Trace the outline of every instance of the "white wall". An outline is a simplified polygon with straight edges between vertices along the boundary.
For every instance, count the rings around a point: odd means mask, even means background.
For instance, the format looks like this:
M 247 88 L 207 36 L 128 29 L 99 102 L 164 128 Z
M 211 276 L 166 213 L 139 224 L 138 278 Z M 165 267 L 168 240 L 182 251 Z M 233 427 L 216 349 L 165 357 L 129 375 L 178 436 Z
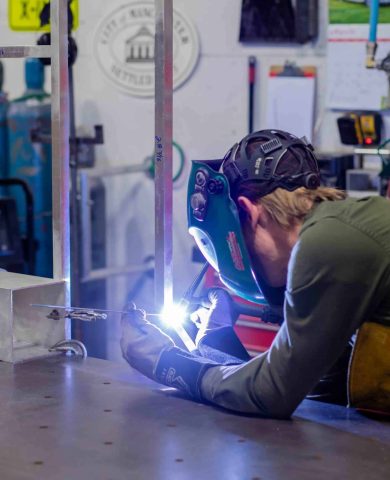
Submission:
M 174 6 L 191 18 L 198 31 L 201 44 L 201 57 L 192 77 L 174 93 L 174 139 L 184 147 L 187 159 L 218 158 L 237 140 L 247 132 L 247 61 L 249 55 L 256 55 L 258 62 L 255 113 L 255 129 L 264 128 L 268 70 L 270 65 L 282 64 L 287 60 L 296 61 L 298 65 L 315 65 L 318 69 L 316 116 L 322 126 L 314 137 L 314 142 L 319 150 L 333 151 L 342 149 L 336 129 L 335 114 L 324 110 L 327 9 L 327 1 L 321 1 L 319 38 L 315 43 L 302 46 L 263 46 L 247 47 L 238 42 L 241 0 L 174 0 Z M 153 99 L 137 99 L 119 92 L 107 81 L 98 65 L 94 52 L 95 33 L 100 20 L 118 6 L 125 4 L 127 0 L 80 0 L 80 27 L 75 35 L 79 48 L 79 56 L 75 66 L 77 117 L 77 124 L 85 131 L 91 130 L 94 124 L 103 123 L 105 131 L 105 145 L 96 149 L 98 166 L 138 164 L 153 151 L 154 109 Z M 119 266 L 128 263 L 138 263 L 154 250 L 153 183 L 141 173 L 105 182 L 108 192 L 108 209 L 107 236 L 110 266 Z M 176 295 L 182 294 L 200 267 L 191 263 L 190 256 L 193 243 L 186 230 L 186 179 L 174 190 L 174 278 Z M 6 23 L 6 0 L 1 0 L 0 5 L 0 44 L 22 44 L 35 42 L 36 35 L 10 32 Z M 122 308 L 126 292 L 134 283 L 136 276 L 117 278 L 110 282 L 108 308 Z M 6 89 L 12 97 L 21 93 L 23 86 L 21 61 L 6 61 Z M 118 347 L 118 330 L 114 321 L 109 340 L 110 358 L 120 358 Z M 140 298 L 141 306 L 145 306 L 153 296 L 153 285 L 149 281 Z

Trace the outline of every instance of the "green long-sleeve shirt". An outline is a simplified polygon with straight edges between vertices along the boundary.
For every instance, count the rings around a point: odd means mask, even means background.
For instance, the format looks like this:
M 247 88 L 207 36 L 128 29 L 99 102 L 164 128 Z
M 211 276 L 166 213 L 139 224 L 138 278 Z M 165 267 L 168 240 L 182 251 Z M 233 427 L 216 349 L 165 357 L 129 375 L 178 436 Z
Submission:
M 351 337 L 364 321 L 373 321 L 390 325 L 390 202 L 378 196 L 359 200 L 351 199 L 333 202 L 325 201 L 316 206 L 306 218 L 289 262 L 284 308 L 285 321 L 268 351 L 241 365 L 212 367 L 204 375 L 201 384 L 201 393 L 203 398 L 213 403 L 236 411 L 283 418 L 289 417 L 298 405 L 339 357 Z

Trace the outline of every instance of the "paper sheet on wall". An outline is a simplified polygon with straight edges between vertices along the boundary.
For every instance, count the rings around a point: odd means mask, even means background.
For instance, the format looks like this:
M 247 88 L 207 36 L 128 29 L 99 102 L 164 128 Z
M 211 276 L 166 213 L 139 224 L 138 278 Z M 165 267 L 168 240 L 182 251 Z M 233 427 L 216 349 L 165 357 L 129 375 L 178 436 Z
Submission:
M 284 130 L 300 137 L 305 136 L 311 141 L 312 140 L 315 96 L 315 77 L 311 76 L 307 77 L 303 76 L 270 76 L 268 79 L 268 88 L 267 95 L 268 99 L 267 112 L 267 128 L 272 128 Z
M 366 44 L 368 36 L 368 25 L 338 25 L 329 27 L 328 34 L 327 79 L 327 92 L 326 99 L 327 107 L 333 109 L 360 110 L 378 110 L 383 108 L 388 91 L 387 77 L 385 73 L 376 69 L 369 69 L 365 68 Z M 378 30 L 378 48 L 376 56 L 377 60 L 384 58 L 390 49 L 390 25 L 379 25 Z

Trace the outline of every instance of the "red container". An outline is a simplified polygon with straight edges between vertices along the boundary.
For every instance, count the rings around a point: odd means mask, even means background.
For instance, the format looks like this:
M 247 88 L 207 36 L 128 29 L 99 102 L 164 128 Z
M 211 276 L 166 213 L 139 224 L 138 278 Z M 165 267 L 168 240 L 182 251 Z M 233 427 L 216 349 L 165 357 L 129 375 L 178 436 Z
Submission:
M 235 327 L 235 331 L 243 344 L 250 354 L 254 355 L 266 351 L 270 346 L 279 329 L 278 325 L 271 324 L 263 322 L 260 318 L 243 315 L 241 315 L 237 321 Z M 207 289 L 215 287 L 219 287 L 226 288 L 220 281 L 215 271 L 210 267 L 206 273 L 205 278 L 204 287 Z M 235 301 L 251 305 L 252 303 L 234 295 L 232 295 Z

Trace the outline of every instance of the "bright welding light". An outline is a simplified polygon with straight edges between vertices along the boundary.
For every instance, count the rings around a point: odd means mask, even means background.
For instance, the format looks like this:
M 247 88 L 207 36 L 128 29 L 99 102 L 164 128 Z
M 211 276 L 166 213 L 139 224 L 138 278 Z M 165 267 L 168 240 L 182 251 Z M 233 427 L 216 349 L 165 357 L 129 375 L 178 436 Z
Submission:
M 164 323 L 168 326 L 172 326 L 173 327 L 177 326 L 181 326 L 184 322 L 186 318 L 187 314 L 186 308 L 184 306 L 177 304 L 169 304 L 164 306 L 161 312 L 161 318 Z

